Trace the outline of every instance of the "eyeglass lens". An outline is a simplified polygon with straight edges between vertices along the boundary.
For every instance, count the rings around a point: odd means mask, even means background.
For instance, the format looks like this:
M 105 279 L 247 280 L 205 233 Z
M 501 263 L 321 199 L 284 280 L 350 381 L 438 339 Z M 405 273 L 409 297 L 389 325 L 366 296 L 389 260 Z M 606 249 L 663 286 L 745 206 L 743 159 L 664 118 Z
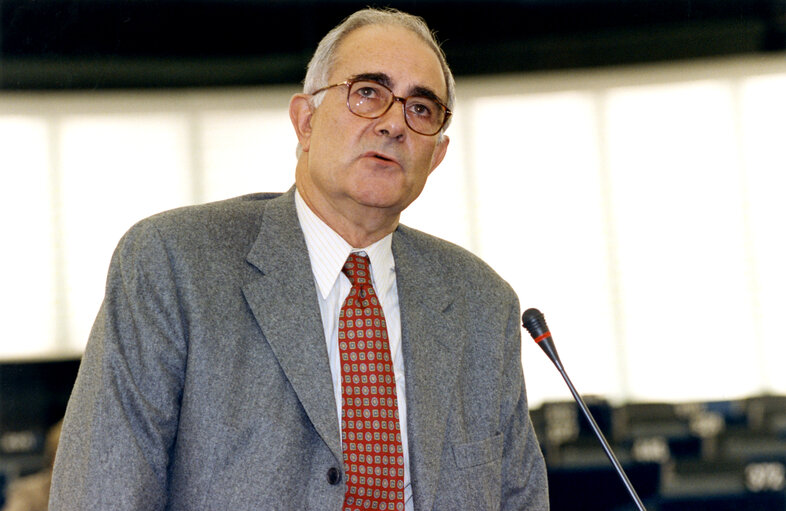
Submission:
M 359 81 L 353 83 L 349 91 L 348 102 L 349 109 L 357 115 L 368 118 L 375 118 L 384 114 L 394 100 L 394 95 L 389 89 L 378 83 L 371 81 Z M 404 108 L 405 118 L 409 127 L 419 133 L 429 135 L 437 133 L 442 127 L 445 117 L 445 110 L 441 105 L 432 99 L 420 96 L 412 96 L 405 99 Z

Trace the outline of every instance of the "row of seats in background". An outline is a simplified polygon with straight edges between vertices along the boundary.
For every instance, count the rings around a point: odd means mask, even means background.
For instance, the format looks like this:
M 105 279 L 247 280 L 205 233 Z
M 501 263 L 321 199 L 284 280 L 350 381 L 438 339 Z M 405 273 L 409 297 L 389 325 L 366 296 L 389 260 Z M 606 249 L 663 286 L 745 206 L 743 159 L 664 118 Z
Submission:
M 786 396 L 763 395 L 742 400 L 679 404 L 657 403 L 637 403 L 615 406 L 602 399 L 587 398 L 588 405 L 649 511 L 748 511 L 786 510 Z M 46 434 L 62 417 L 79 364 L 79 359 L 17 363 L 0 363 L 0 510 L 3 504 L 5 484 L 47 468 Z M 619 511 L 636 509 L 574 402 L 549 402 L 531 411 L 548 467 L 552 511 Z
M 0 510 L 5 511 L 6 504 L 14 510 L 34 511 L 44 509 L 48 490 L 47 472 L 52 461 L 57 444 L 58 423 L 63 416 L 80 363 L 80 359 L 61 359 L 57 360 L 17 361 L 0 362 Z
M 648 511 L 753 511 L 786 510 L 786 396 L 763 395 L 740 400 L 699 403 L 637 403 L 615 406 L 600 398 L 586 398 L 587 404 Z M 530 412 L 549 468 L 551 511 L 576 510 L 621 511 L 636 508 L 577 405 L 572 402 L 547 402 Z

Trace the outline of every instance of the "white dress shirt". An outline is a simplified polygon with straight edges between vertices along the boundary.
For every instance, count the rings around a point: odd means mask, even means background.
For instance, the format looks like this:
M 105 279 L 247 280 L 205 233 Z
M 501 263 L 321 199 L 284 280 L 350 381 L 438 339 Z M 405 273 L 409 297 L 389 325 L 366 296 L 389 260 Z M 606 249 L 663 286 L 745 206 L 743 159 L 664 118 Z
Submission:
M 317 216 L 308 206 L 296 189 L 295 200 L 297 215 L 305 238 L 315 282 L 330 364 L 339 423 L 341 429 L 342 397 L 340 355 L 338 345 L 338 318 L 340 310 L 351 288 L 351 283 L 341 270 L 351 252 L 365 253 L 370 258 L 372 282 L 381 303 L 386 321 L 395 377 L 401 435 L 404 458 L 405 511 L 413 511 L 406 422 L 405 377 L 401 338 L 400 310 L 396 282 L 395 265 L 391 248 L 392 233 L 369 246 L 360 249 L 354 248 Z

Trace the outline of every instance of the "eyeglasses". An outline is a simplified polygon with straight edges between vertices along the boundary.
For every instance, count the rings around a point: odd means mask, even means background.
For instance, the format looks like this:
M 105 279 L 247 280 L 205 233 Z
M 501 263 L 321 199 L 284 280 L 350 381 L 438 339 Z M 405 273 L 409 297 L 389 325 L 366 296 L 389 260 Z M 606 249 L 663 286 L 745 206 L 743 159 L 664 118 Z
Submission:
M 348 90 L 347 99 L 347 106 L 350 112 L 360 117 L 371 119 L 378 118 L 384 115 L 395 101 L 401 102 L 403 110 L 405 122 L 410 129 L 417 133 L 429 136 L 436 135 L 444 126 L 452 113 L 446 106 L 437 99 L 421 96 L 398 97 L 386 86 L 374 81 L 364 80 L 349 80 L 344 82 L 326 86 L 311 94 L 315 95 L 334 87 L 347 86 Z

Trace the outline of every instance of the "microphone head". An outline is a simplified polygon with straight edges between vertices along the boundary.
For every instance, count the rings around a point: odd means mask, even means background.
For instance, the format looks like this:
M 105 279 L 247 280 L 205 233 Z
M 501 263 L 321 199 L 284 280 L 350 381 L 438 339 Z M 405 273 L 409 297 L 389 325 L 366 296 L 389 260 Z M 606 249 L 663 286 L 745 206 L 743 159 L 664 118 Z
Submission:
M 530 334 L 537 343 L 546 338 L 551 337 L 544 315 L 537 308 L 529 308 L 522 314 L 522 325 Z
M 562 365 L 544 316 L 538 309 L 530 308 L 525 311 L 522 316 L 522 324 L 527 330 L 538 345 L 561 372 L 563 371 Z

